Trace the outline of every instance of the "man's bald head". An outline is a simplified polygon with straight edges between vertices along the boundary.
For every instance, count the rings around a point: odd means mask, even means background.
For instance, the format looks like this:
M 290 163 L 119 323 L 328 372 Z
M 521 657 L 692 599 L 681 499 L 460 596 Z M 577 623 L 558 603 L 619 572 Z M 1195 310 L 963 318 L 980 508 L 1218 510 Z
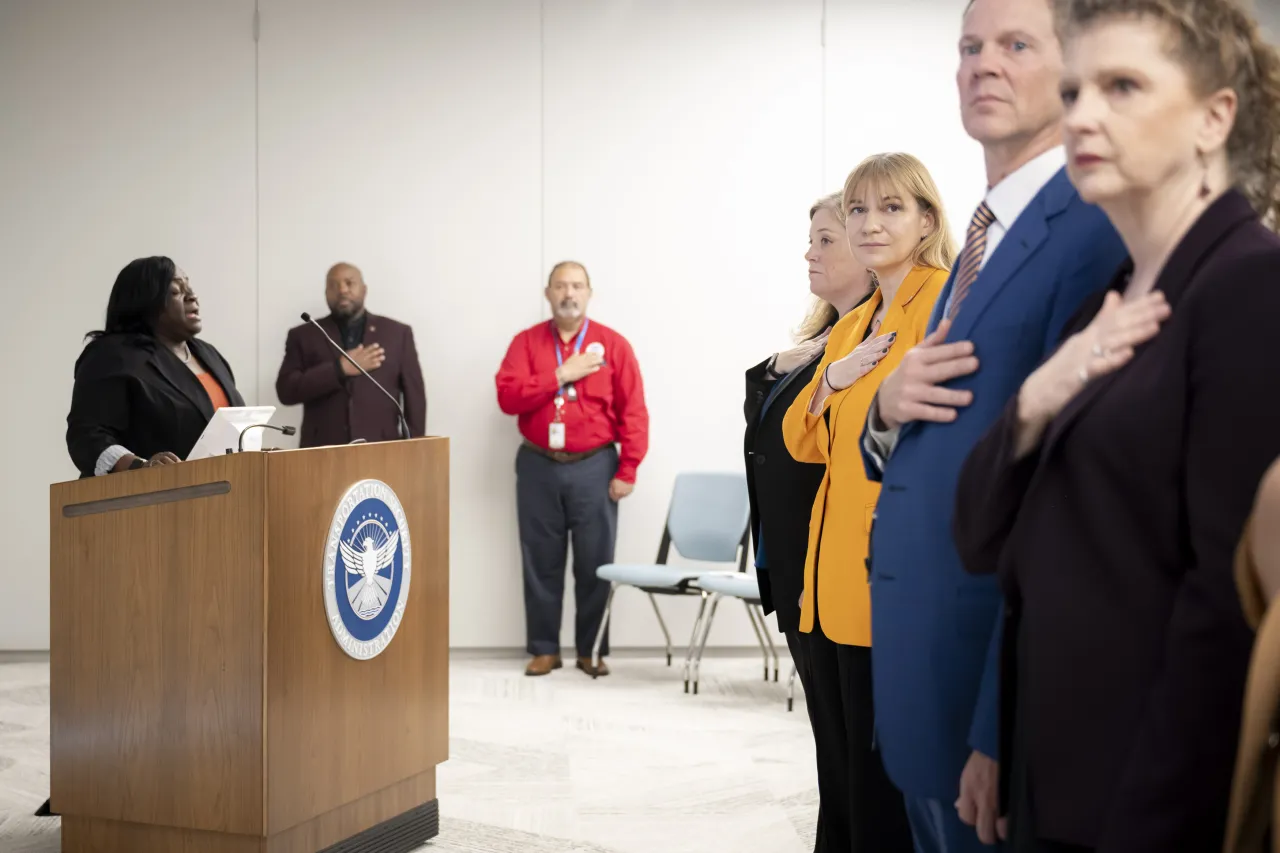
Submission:
M 332 314 L 337 318 L 344 321 L 363 316 L 367 288 L 360 270 L 350 263 L 340 262 L 331 267 L 326 276 L 326 300 Z
M 579 273 L 582 279 L 585 281 L 588 288 L 590 287 L 590 278 L 584 264 L 580 262 L 571 260 L 558 262 L 552 269 L 548 277 L 548 286 L 552 283 L 560 273 L 565 272 Z

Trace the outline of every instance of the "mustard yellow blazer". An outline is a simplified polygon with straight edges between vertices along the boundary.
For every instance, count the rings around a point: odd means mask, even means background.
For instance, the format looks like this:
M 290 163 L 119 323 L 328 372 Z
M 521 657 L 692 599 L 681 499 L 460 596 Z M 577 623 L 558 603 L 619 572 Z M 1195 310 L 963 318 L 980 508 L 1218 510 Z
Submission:
M 813 632 L 815 617 L 814 586 L 822 630 L 827 638 L 839 644 L 871 646 L 870 603 L 866 565 L 870 529 L 880 487 L 867 479 L 859 446 L 870 405 L 881 382 L 893 371 L 907 351 L 924 339 L 935 302 L 949 275 L 946 270 L 917 266 L 905 277 L 875 336 L 896 332 L 896 340 L 879 364 L 851 387 L 829 395 L 819 415 L 807 412 L 828 364 L 851 353 L 863 340 L 882 299 L 878 289 L 868 301 L 842 318 L 831 331 L 824 356 L 808 386 L 799 393 L 783 420 L 783 435 L 788 450 L 797 461 L 826 464 L 826 472 L 812 507 L 801 607 L 801 631 Z M 815 585 L 818 554 L 821 560 L 821 576 Z

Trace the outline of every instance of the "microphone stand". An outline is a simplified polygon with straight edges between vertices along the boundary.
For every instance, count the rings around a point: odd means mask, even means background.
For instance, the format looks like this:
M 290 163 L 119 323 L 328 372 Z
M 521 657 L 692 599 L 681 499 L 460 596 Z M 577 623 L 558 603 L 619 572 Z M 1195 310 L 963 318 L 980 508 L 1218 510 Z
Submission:
M 336 342 L 332 339 L 320 324 L 307 312 L 301 313 L 301 319 L 317 328 L 327 341 L 341 357 L 352 365 L 390 400 L 396 408 L 398 416 L 398 430 L 401 439 L 406 439 L 411 436 L 402 405 L 398 399 L 388 392 L 386 388 L 375 379 Z
M 237 452 L 244 452 L 244 438 L 247 432 L 256 428 L 276 430 L 286 436 L 293 436 L 296 432 L 296 428 L 292 426 L 277 426 L 263 423 L 251 425 L 241 430 L 238 439 L 238 445 Z M 227 453 L 231 453 L 230 448 Z

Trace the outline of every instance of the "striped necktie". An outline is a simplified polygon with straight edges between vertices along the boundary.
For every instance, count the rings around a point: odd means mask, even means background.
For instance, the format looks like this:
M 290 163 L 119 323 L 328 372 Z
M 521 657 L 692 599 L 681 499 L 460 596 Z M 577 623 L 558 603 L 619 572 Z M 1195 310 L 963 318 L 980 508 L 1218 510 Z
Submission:
M 960 305 L 978 276 L 986 250 L 989 226 L 995 221 L 996 217 L 984 200 L 976 210 L 967 231 L 966 242 L 959 258 L 948 318 L 954 318 Z

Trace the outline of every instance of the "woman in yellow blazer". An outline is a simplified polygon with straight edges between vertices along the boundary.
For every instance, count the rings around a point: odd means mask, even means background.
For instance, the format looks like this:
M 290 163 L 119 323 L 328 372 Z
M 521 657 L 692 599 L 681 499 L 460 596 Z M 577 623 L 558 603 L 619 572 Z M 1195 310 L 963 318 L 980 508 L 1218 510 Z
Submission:
M 814 726 L 819 758 L 819 781 L 830 850 L 911 853 L 913 846 L 902 798 L 887 778 L 874 744 L 870 662 L 870 605 L 866 562 L 870 526 L 879 486 L 865 477 L 859 443 L 870 405 L 880 382 L 894 369 L 904 354 L 924 338 L 929 317 L 957 253 L 934 180 L 920 161 L 907 154 L 881 154 L 867 159 L 850 174 L 843 193 L 847 237 L 856 260 L 875 273 L 880 287 L 867 302 L 841 319 L 831 332 L 824 357 L 813 378 L 786 413 L 782 429 L 789 453 L 798 461 L 826 464 L 826 472 L 812 508 L 801 615 L 801 631 L 811 634 Z M 874 342 L 885 335 L 893 336 L 888 346 Z
M 1274 604 L 1280 597 L 1280 461 L 1276 462 L 1261 481 L 1252 516 L 1247 525 L 1236 556 L 1236 580 L 1245 616 L 1257 633 L 1247 686 L 1224 853 L 1280 853 L 1280 608 Z

